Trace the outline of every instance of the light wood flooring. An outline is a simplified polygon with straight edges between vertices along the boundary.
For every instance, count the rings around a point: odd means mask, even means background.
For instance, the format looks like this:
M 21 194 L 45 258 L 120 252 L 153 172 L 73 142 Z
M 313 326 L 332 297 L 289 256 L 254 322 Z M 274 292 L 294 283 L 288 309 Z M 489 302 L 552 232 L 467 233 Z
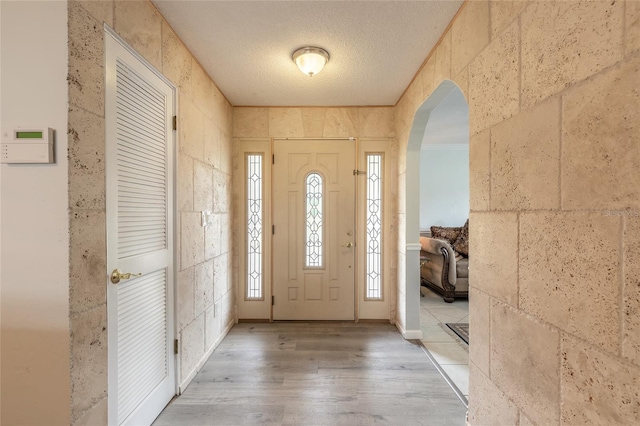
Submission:
M 369 425 L 376 424 L 399 425 L 464 425 L 466 409 L 417 343 L 404 340 L 394 326 L 388 324 L 320 323 L 246 323 L 236 325 L 216 350 L 188 388 L 163 411 L 154 424 L 158 426 L 227 425 Z

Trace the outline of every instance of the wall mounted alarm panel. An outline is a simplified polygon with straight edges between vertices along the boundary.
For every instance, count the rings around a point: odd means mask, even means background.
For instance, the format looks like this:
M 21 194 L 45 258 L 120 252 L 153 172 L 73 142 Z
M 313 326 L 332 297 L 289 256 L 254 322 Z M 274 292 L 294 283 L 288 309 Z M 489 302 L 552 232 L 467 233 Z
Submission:
M 45 163 L 54 163 L 54 131 L 50 128 L 28 128 L 22 129 L 5 130 L 2 131 L 2 145 L 0 155 L 1 163 L 18 164 Z

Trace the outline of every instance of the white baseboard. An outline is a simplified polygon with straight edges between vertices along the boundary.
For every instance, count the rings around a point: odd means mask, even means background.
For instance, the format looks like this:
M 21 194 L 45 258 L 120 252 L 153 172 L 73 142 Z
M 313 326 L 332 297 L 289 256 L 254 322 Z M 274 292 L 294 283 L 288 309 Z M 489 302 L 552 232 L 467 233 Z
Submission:
M 396 320 L 395 324 L 398 329 L 402 335 L 406 340 L 420 340 L 423 338 L 423 334 L 421 330 L 405 330 L 403 326 L 398 322 Z
M 213 352 L 219 345 L 226 336 L 230 330 L 236 323 L 235 319 L 232 319 L 227 325 L 221 334 L 208 351 L 205 352 L 205 353 L 198 363 L 191 371 L 187 376 L 182 382 L 179 387 L 179 395 L 183 393 L 183 392 L 188 386 L 207 361 Z

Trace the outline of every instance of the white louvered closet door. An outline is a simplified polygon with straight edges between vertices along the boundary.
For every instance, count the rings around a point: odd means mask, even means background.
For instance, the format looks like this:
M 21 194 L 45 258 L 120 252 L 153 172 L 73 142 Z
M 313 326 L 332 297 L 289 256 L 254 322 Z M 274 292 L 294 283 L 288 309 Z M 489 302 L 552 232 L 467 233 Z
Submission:
M 106 134 L 107 238 L 108 368 L 109 425 L 150 425 L 175 394 L 175 360 L 173 350 L 173 134 L 172 123 L 175 101 L 174 87 L 107 30 L 105 34 L 106 50 Z M 119 283 L 112 275 L 116 269 L 122 273 Z

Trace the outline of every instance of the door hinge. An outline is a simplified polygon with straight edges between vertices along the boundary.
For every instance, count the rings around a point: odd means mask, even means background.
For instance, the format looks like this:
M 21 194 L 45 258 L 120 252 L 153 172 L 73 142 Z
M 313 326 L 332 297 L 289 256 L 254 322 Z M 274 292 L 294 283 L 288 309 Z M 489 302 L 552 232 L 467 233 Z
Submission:
M 272 235 L 276 234 L 275 233 L 275 225 L 272 225 Z
M 272 164 L 275 164 L 275 154 L 272 154 Z
M 177 130 L 177 116 L 173 116 L 172 122 L 173 130 Z
M 353 173 L 353 175 L 356 176 L 361 175 L 366 173 L 365 171 L 355 170 L 354 168 Z
M 271 300 L 271 304 L 274 305 L 275 303 L 275 296 L 272 296 Z
M 176 356 L 179 352 L 179 343 L 178 339 L 175 339 L 174 342 L 174 354 L 176 354 Z

